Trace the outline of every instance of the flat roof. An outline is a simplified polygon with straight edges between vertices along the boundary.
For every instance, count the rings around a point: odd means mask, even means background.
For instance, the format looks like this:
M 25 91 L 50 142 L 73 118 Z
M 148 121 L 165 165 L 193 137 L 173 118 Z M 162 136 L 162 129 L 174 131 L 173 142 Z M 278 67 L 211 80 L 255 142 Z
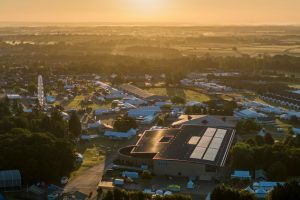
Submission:
M 149 131 L 145 131 L 144 133 L 130 153 L 156 153 L 153 159 L 158 160 L 173 160 L 185 162 L 189 162 L 207 164 L 217 166 L 224 166 L 230 148 L 235 134 L 235 130 L 227 127 L 222 128 L 220 127 L 211 127 L 195 125 L 183 125 L 182 127 Z
M 155 95 L 151 93 L 135 86 L 131 84 L 123 84 L 119 86 L 121 87 L 120 88 L 127 92 L 128 92 L 135 95 L 139 97 L 139 98 L 146 99 Z
M 131 84 L 123 84 L 119 86 L 121 87 L 120 88 L 126 92 L 127 92 L 136 96 L 143 99 L 148 100 L 165 100 L 169 98 L 165 96 L 156 95 L 140 88 Z
M 232 128 L 236 127 L 237 123 L 237 121 L 233 116 L 229 116 L 211 115 L 181 115 L 179 118 L 179 120 L 172 123 L 172 126 L 177 127 L 177 126 L 188 125 L 199 125 L 206 126 L 211 127 L 209 126 L 216 127 L 225 127 Z

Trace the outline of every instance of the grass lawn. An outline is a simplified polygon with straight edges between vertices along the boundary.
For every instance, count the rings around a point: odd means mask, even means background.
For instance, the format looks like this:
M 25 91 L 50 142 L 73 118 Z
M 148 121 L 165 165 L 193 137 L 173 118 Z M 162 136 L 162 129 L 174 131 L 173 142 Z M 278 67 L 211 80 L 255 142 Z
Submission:
M 87 97 L 83 95 L 79 95 L 77 96 L 69 102 L 66 106 L 67 109 L 78 109 L 82 108 L 81 103 L 81 101 L 85 99 Z
M 187 102 L 188 101 L 198 101 L 202 102 L 207 101 L 211 99 L 211 97 L 203 93 L 193 91 L 188 89 L 176 88 L 147 88 L 144 90 L 146 90 L 156 95 L 162 95 L 171 97 L 175 96 L 179 96 L 185 98 Z
M 118 150 L 127 141 L 116 141 L 108 139 L 109 138 L 100 137 L 100 138 L 89 141 L 82 142 L 77 145 L 77 152 L 83 154 L 84 158 L 84 160 L 81 166 L 77 169 L 71 173 L 70 177 L 71 179 L 79 175 L 85 170 L 95 166 L 105 159 L 105 156 L 110 154 Z
M 295 89 L 300 89 L 300 83 L 296 84 L 298 83 L 292 83 L 287 86 L 294 88 Z
M 111 108 L 111 102 L 107 102 L 99 104 L 98 104 L 94 102 L 90 104 L 85 105 L 81 105 L 81 101 L 88 97 L 89 96 L 79 95 L 77 96 L 66 105 L 66 108 L 69 109 L 75 108 L 76 109 L 80 109 L 84 107 L 89 107 L 93 109 L 93 110 L 103 108 Z
M 291 129 L 293 127 L 293 125 L 279 119 L 276 119 L 276 121 L 277 125 L 281 127 L 287 134 L 289 130 L 290 127 Z
M 87 105 L 87 107 L 89 107 L 93 109 L 93 110 L 98 109 L 107 109 L 111 108 L 111 102 L 106 102 L 99 104 L 98 104 L 94 102 L 91 104 Z

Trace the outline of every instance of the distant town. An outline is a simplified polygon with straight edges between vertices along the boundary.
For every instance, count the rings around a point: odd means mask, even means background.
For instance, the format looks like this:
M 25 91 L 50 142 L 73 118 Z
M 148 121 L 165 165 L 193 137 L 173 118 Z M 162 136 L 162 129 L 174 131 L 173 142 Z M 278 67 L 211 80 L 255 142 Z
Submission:
M 127 191 L 141 191 L 148 195 L 156 196 L 178 194 L 209 199 L 212 191 L 221 182 L 225 182 L 235 188 L 244 189 L 258 198 L 265 198 L 275 186 L 284 184 L 287 179 L 298 176 L 299 156 L 294 150 L 300 143 L 300 93 L 298 87 L 286 86 L 287 90 L 278 90 L 274 87 L 266 91 L 255 91 L 256 82 L 250 82 L 246 87 L 254 87 L 252 89 L 236 87 L 232 84 L 227 84 L 227 79 L 234 79 L 244 76 L 238 72 L 200 73 L 191 73 L 174 84 L 169 84 L 165 73 L 155 77 L 148 74 L 121 78 L 128 80 L 118 84 L 119 75 L 115 74 L 104 76 L 95 74 L 69 75 L 63 74 L 59 75 L 53 74 L 46 76 L 36 73 L 28 73 L 26 69 L 12 68 L 1 75 L 2 100 L 1 107 L 1 132 L 11 132 L 22 137 L 36 137 L 25 132 L 28 128 L 31 132 L 42 131 L 49 132 L 59 138 L 66 138 L 74 147 L 73 165 L 60 169 L 54 173 L 57 178 L 51 177 L 41 171 L 39 176 L 32 176 L 33 171 L 24 167 L 16 168 L 18 161 L 7 165 L 12 168 L 1 171 L 0 188 L 7 190 L 23 189 L 24 183 L 33 183 L 26 186 L 32 196 L 48 195 L 48 200 L 75 195 L 95 195 L 101 191 L 121 188 Z M 1 155 L 7 160 L 10 153 L 17 157 L 17 151 L 21 149 L 24 154 L 37 154 L 36 150 L 30 151 L 17 146 L 13 146 L 15 152 L 8 152 L 10 147 L 5 147 L 5 141 L 11 139 L 1 135 Z M 57 150 L 57 155 L 48 155 L 47 159 L 39 162 L 52 162 L 53 157 L 67 156 L 68 150 Z M 47 151 L 42 149 L 44 140 L 39 139 L 41 143 L 37 144 L 40 151 Z M 43 167 L 43 163 L 37 163 L 37 168 Z M 280 146 L 285 151 L 277 151 Z M 26 138 L 18 139 L 26 142 Z M 49 149 L 50 154 L 56 152 Z

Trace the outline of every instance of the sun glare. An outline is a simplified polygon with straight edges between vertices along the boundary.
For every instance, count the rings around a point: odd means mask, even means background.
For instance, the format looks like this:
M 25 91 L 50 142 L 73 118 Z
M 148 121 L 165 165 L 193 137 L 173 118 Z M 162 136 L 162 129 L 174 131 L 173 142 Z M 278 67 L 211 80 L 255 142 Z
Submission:
M 128 0 L 128 3 L 134 10 L 149 14 L 150 13 L 156 13 L 162 9 L 165 5 L 166 0 Z

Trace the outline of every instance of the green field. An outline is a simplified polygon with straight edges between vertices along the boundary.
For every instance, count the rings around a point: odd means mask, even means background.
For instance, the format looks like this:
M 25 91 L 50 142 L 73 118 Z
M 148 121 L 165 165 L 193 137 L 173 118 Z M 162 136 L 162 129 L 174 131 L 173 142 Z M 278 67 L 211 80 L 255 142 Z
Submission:
M 105 108 L 110 108 L 111 106 L 111 102 L 107 102 L 100 104 L 94 103 L 94 102 L 90 104 L 84 105 L 80 104 L 82 103 L 80 102 L 86 98 L 88 98 L 88 96 L 80 95 L 77 96 L 73 99 L 65 106 L 67 109 L 71 109 L 75 108 L 76 109 L 80 109 L 84 107 L 89 107 L 93 109 L 94 111 L 94 109 Z
M 203 102 L 207 101 L 211 99 L 211 97 L 203 93 L 197 92 L 192 90 L 179 88 L 146 88 L 147 91 L 156 95 L 161 95 L 170 97 L 177 96 L 182 97 L 186 99 L 186 101 L 198 101 Z
M 119 149 L 126 142 L 122 141 L 114 141 L 107 138 L 101 137 L 100 138 L 91 140 L 92 141 L 86 141 L 78 144 L 77 147 L 77 152 L 81 153 L 84 157 L 84 160 L 80 167 L 71 173 L 70 177 L 71 179 L 81 174 L 85 170 L 97 165 L 98 164 L 104 160 L 106 155 L 108 155 Z
M 68 109 L 74 109 L 72 108 L 79 109 L 81 108 L 81 101 L 85 99 L 85 96 L 81 95 L 77 96 L 69 102 L 66 106 Z

